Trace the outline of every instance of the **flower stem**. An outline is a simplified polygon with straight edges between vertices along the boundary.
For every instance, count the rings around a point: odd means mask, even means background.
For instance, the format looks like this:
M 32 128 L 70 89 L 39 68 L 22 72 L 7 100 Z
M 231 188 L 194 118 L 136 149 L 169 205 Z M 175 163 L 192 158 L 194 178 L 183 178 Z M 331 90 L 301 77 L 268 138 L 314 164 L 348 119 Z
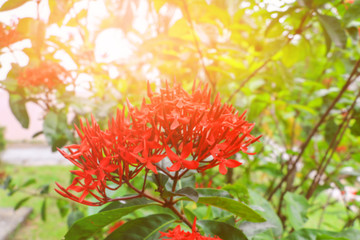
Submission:
M 169 205 L 164 206 L 168 208 L 171 210 L 186 224 L 191 228 L 192 228 L 192 223 L 182 214 L 175 208 L 173 204 L 169 204 Z

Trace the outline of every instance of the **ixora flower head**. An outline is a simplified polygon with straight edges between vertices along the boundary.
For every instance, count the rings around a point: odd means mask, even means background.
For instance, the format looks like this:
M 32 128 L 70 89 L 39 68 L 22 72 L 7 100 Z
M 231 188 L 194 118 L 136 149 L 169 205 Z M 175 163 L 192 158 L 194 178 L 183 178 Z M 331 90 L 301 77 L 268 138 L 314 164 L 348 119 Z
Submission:
M 59 149 L 60 153 L 80 169 L 72 172 L 76 176 L 70 186 L 65 188 L 58 184 L 57 192 L 66 197 L 78 202 L 89 205 L 101 205 L 107 202 L 117 200 L 107 197 L 106 189 L 115 190 L 124 184 L 129 186 L 143 196 L 143 192 L 139 192 L 129 182 L 143 170 L 146 175 L 150 170 L 155 174 L 161 172 L 172 179 L 179 179 L 190 170 L 201 172 L 211 168 L 218 167 L 220 174 L 227 174 L 227 168 L 233 168 L 238 166 L 242 163 L 228 158 L 240 151 L 246 154 L 255 154 L 247 152 L 249 145 L 257 141 L 261 136 L 255 137 L 250 134 L 255 124 L 245 121 L 245 112 L 240 115 L 232 105 L 222 104 L 218 93 L 213 103 L 211 100 L 211 92 L 206 85 L 203 87 L 194 83 L 191 94 L 187 93 L 179 83 L 173 87 L 167 85 L 157 93 L 152 92 L 148 82 L 148 102 L 144 98 L 140 108 L 134 107 L 128 100 L 127 104 L 128 112 L 126 117 L 125 106 L 122 111 L 118 110 L 116 118 L 110 119 L 107 130 L 102 130 L 92 116 L 92 122 L 80 123 L 80 128 L 75 126 L 81 139 L 81 143 L 65 147 L 69 152 Z M 84 199 L 89 193 L 98 201 L 93 203 Z M 80 192 L 79 196 L 75 195 L 69 191 Z
M 211 237 L 203 236 L 198 232 L 196 230 L 196 217 L 195 217 L 192 229 L 192 232 L 186 232 L 182 230 L 181 229 L 180 225 L 178 225 L 172 230 L 167 231 L 169 232 L 160 232 L 161 234 L 160 238 L 164 240 L 221 240 L 221 238 L 215 237 Z
M 10 26 L 8 26 L 0 22 L 0 40 L 1 38 L 0 44 L 0 48 L 7 47 L 12 44 L 18 41 L 22 40 L 22 36 L 20 34 L 16 29 L 16 25 L 14 24 L 13 24 Z
M 33 67 L 28 67 L 21 72 L 18 78 L 18 84 L 23 87 L 44 87 L 48 89 L 53 89 L 62 84 L 64 84 L 65 79 L 70 75 L 60 64 L 54 62 L 44 61 L 39 64 L 39 66 Z

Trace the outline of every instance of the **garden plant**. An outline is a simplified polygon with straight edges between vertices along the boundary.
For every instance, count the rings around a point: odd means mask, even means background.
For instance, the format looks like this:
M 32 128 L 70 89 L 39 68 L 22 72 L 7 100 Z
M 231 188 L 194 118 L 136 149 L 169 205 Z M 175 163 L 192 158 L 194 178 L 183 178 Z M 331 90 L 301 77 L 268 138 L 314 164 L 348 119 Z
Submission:
M 51 236 L 47 239 L 251 239 L 323 240 L 327 239 L 356 240 L 360 235 L 360 148 L 360 0 L 301 0 L 297 1 L 241 0 L 58 0 L 7 0 L 0 7 L 0 58 L 6 77 L 0 80 L 0 91 L 8 92 L 10 110 L 23 128 L 28 128 L 32 120 L 28 107 L 35 106 L 42 110 L 43 130 L 34 133 L 34 139 L 43 134 L 52 151 L 57 151 L 72 164 L 72 170 L 60 174 L 69 177 L 38 186 L 36 175 L 0 174 L 0 184 L 10 199 L 17 199 L 14 209 L 25 206 L 34 198 L 40 199 L 40 210 L 33 213 L 47 223 L 52 216 L 46 214 L 53 208 L 59 210 L 60 219 L 68 225 L 59 236 Z

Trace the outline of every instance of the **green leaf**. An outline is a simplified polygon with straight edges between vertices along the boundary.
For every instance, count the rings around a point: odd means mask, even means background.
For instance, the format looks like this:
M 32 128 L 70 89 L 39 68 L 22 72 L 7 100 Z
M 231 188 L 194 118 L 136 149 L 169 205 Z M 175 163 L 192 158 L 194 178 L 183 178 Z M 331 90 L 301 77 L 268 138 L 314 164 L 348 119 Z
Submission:
M 17 26 L 17 31 L 23 35 L 21 36 L 25 36 L 24 37 L 28 38 L 32 37 L 32 36 L 36 31 L 35 27 L 37 24 L 38 20 L 37 20 L 33 18 L 27 17 L 25 18 L 21 18 Z
M 30 197 L 26 197 L 17 202 L 14 208 L 14 210 L 16 210 L 21 207 L 24 203 L 30 199 Z
M 56 1 L 49 1 L 50 14 L 49 19 L 49 24 L 56 23 L 60 27 L 62 24 L 63 20 L 71 6 L 69 1 L 63 0 L 60 0 Z
M 298 104 L 291 104 L 290 106 L 295 109 L 300 110 L 298 111 L 304 112 L 304 111 L 313 115 L 314 116 L 315 116 L 319 113 L 312 108 L 304 105 Z
M 20 186 L 22 187 L 26 187 L 35 183 L 36 183 L 36 180 L 34 178 L 30 178 L 32 179 L 29 179 L 24 183 Z
M 125 202 L 127 208 L 128 207 L 138 205 L 143 205 L 153 203 L 153 202 L 145 198 L 134 198 L 136 199 L 132 199 Z M 125 207 L 124 206 L 124 203 L 119 201 L 115 201 L 117 202 L 112 202 L 107 205 L 107 206 L 103 208 L 98 212 L 103 212 L 112 210 Z M 124 195 L 127 196 L 131 196 L 129 195 Z
M 355 43 L 358 42 L 359 38 L 359 31 L 357 27 L 351 26 L 353 27 L 349 27 L 346 29 L 348 33 L 352 39 Z
M 10 94 L 9 102 L 10 108 L 12 112 L 16 118 L 20 123 L 23 128 L 28 128 L 29 126 L 29 118 L 25 104 L 26 104 L 25 100 L 22 97 L 22 96 L 15 94 Z
M 169 179 L 170 178 L 166 175 L 160 172 L 157 174 L 152 174 L 152 177 L 151 178 L 154 183 L 159 187 L 165 187 L 165 185 Z
M 40 189 L 40 194 L 48 194 L 49 192 L 49 184 L 45 184 L 41 186 Z
M 164 231 L 170 224 L 174 222 L 175 218 L 173 216 L 166 214 L 155 214 L 149 216 L 128 221 L 105 238 L 107 240 L 119 240 L 117 239 L 135 240 L 158 239 L 160 235 L 159 231 Z
M 325 134 L 324 136 L 327 143 L 329 144 L 331 143 L 333 139 L 336 135 L 335 135 L 338 129 L 338 127 L 335 122 L 333 118 L 332 118 L 328 120 L 325 127 Z
M 46 221 L 46 208 L 47 206 L 46 201 L 47 199 L 45 198 L 42 203 L 41 210 L 41 219 L 44 221 Z
M 349 7 L 346 11 L 343 17 L 343 21 L 345 26 L 348 26 L 351 22 L 352 21 L 356 20 L 360 18 L 359 11 L 360 13 L 360 2 L 358 1 L 354 1 Z
M 360 235 L 360 231 L 356 229 L 348 229 L 341 232 L 333 232 L 324 230 L 314 229 L 300 229 L 290 234 L 285 240 L 316 240 L 320 239 L 322 240 L 329 239 L 344 240 L 342 239 L 353 240 L 358 240 Z M 333 238 L 325 238 L 325 236 L 329 236 Z
M 209 234 L 212 236 L 217 236 L 221 238 L 221 239 L 232 240 L 246 240 L 248 239 L 241 230 L 238 229 L 224 222 L 220 222 L 211 220 L 202 220 L 197 222 L 197 224 L 201 226 L 205 233 L 205 234 Z
M 316 237 L 316 240 L 349 240 L 348 238 L 338 237 L 336 237 L 328 235 L 320 235 Z
M 77 221 L 80 219 L 82 219 L 84 216 L 83 212 L 76 210 L 77 211 L 72 211 L 69 215 L 67 219 L 67 224 L 71 231 L 71 229 L 72 225 Z
M 276 227 L 276 226 L 271 223 L 270 221 L 266 221 L 266 222 L 259 223 L 245 222 L 241 223 L 239 227 L 239 229 L 243 231 L 244 234 L 248 237 L 252 237 L 259 234 L 264 232 L 270 229 L 271 230 Z
M 52 146 L 52 151 L 56 151 L 57 147 L 62 147 L 71 137 L 68 129 L 65 114 L 66 113 L 62 112 L 56 113 L 52 111 L 49 111 L 45 117 L 43 125 L 43 131 L 48 143 Z
M 179 196 L 185 196 L 196 202 L 198 201 L 199 197 L 199 196 L 198 192 L 194 189 L 190 187 L 186 187 L 184 188 L 183 188 L 175 192 L 176 195 Z
M 9 188 L 10 190 L 12 183 L 12 178 L 11 176 L 7 176 L 5 179 L 4 181 L 3 179 L 3 183 L 4 184 L 0 185 L 0 188 L 5 189 Z
M 33 134 L 32 138 L 35 138 L 40 135 L 43 134 L 43 131 L 39 131 L 37 132 L 34 134 Z
M 57 207 L 62 218 L 63 217 L 67 214 L 67 213 L 69 209 L 69 208 L 68 202 L 62 199 L 57 199 L 56 202 Z
M 244 220 L 246 220 L 252 222 L 262 222 L 266 221 L 262 216 L 245 204 L 241 202 L 229 198 L 219 197 L 200 197 L 198 201 L 198 203 L 207 204 L 225 210 L 234 214 L 240 217 Z M 184 198 L 180 200 L 185 200 L 189 201 L 191 199 Z
M 300 229 L 304 225 L 308 218 L 307 217 L 307 211 L 309 207 L 309 205 L 305 197 L 301 195 L 295 193 L 287 192 L 284 197 L 284 199 L 286 203 L 286 212 L 291 226 L 296 230 Z
M 266 225 L 249 225 L 255 229 L 250 229 L 249 230 L 248 225 L 244 225 L 241 228 L 248 237 L 250 237 L 252 233 L 253 234 L 258 233 L 265 229 L 265 228 L 271 226 L 265 223 L 269 223 L 274 226 L 270 228 L 274 236 L 281 236 L 283 232 L 283 229 L 281 221 L 277 214 L 270 203 L 258 193 L 250 189 L 249 188 L 250 201 L 252 205 L 256 205 L 257 207 L 261 207 L 263 211 L 262 210 L 261 214 L 267 221 L 263 223 Z
M 351 129 L 351 134 L 355 136 L 360 136 L 360 118 L 357 118 L 353 125 L 351 126 L 350 131 Z
M 340 20 L 335 17 L 326 15 L 318 14 L 318 17 L 321 24 L 324 30 L 328 35 L 332 41 L 336 46 L 341 48 L 345 48 L 346 44 L 347 38 L 346 34 L 343 28 L 342 28 Z
M 227 191 L 233 196 L 237 198 L 239 200 L 245 203 L 248 203 L 249 195 L 248 191 L 248 187 L 242 184 L 238 183 L 233 183 L 235 184 L 228 184 L 221 188 Z
M 231 198 L 230 194 L 226 191 L 218 189 L 208 188 L 199 188 L 201 189 L 196 189 L 196 190 L 200 197 L 222 197 Z
M 271 21 L 269 25 L 267 27 L 265 31 L 264 35 L 267 36 L 272 27 L 273 27 L 278 24 L 279 24 L 279 19 L 283 17 L 288 14 L 290 14 L 299 7 L 297 6 L 291 6 L 293 7 L 289 7 L 286 11 L 283 11 L 277 12 L 277 16 L 275 18 L 271 19 Z
M 48 112 L 44 119 L 43 127 L 43 131 L 48 143 L 52 144 L 54 136 L 56 136 L 57 132 L 58 115 L 55 112 L 51 111 L 49 112 Z
M 65 239 L 73 240 L 76 239 L 81 239 L 92 236 L 96 232 L 103 228 L 105 226 L 111 223 L 120 219 L 124 216 L 136 210 L 144 207 L 158 205 L 154 203 L 146 203 L 144 204 L 141 200 L 140 202 L 136 199 L 137 201 L 132 200 L 128 201 L 124 204 L 118 205 L 116 209 L 111 210 L 107 211 L 102 211 L 98 213 L 84 218 L 79 220 L 74 223 L 66 234 Z
M 9 0 L 7 1 L 0 7 L 0 11 L 4 11 L 11 10 L 15 8 L 19 7 L 28 1 L 30 0 Z

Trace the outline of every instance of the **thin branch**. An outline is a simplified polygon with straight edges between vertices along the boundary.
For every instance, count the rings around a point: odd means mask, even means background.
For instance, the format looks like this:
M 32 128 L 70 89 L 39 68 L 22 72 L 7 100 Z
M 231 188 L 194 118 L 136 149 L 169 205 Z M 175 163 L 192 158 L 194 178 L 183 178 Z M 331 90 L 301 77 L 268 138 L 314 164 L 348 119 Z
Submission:
M 331 160 L 333 155 L 336 150 L 337 147 L 341 141 L 345 132 L 348 127 L 353 114 L 353 110 L 356 104 L 357 100 L 360 96 L 360 91 L 359 91 L 348 111 L 343 121 L 339 127 L 334 137 L 331 142 L 331 143 L 324 156 L 317 170 L 317 173 L 313 180 L 313 181 L 306 195 L 306 198 L 309 199 L 313 194 L 317 186 L 318 185 L 323 174 Z M 327 159 L 325 163 L 325 160 L 327 156 L 327 155 L 330 150 L 332 150 L 329 157 Z M 339 138 L 337 139 L 338 134 Z M 351 114 L 349 113 L 352 112 Z
M 211 84 L 213 89 L 215 88 L 216 84 L 216 83 L 211 77 L 205 65 L 203 54 L 200 48 L 200 45 L 195 33 L 195 30 L 193 22 L 188 8 L 187 1 L 185 0 L 183 0 L 184 10 L 186 17 L 187 20 L 190 26 L 196 49 L 199 55 L 201 64 L 204 71 L 208 79 Z M 213 92 L 215 92 L 214 90 Z
M 335 106 L 349 86 L 355 79 L 358 75 L 359 75 L 357 70 L 360 64 L 360 58 L 355 64 L 355 65 L 351 73 L 346 82 L 342 88 L 339 93 L 327 109 L 318 122 L 313 128 L 305 141 L 301 146 L 301 150 L 299 154 L 297 155 L 296 159 L 292 165 L 291 169 L 288 172 L 281 180 L 275 188 L 270 193 L 267 200 L 271 200 L 272 196 L 274 195 L 276 191 L 280 189 L 282 185 L 289 177 L 296 168 L 297 163 L 299 162 L 305 150 L 310 142 L 312 138 L 318 130 L 319 127 L 324 123 L 326 118 L 330 112 Z
M 192 228 L 192 223 L 182 214 L 175 208 L 173 204 L 171 204 L 167 206 L 164 206 L 168 208 L 171 210 L 186 224 L 191 228 Z

